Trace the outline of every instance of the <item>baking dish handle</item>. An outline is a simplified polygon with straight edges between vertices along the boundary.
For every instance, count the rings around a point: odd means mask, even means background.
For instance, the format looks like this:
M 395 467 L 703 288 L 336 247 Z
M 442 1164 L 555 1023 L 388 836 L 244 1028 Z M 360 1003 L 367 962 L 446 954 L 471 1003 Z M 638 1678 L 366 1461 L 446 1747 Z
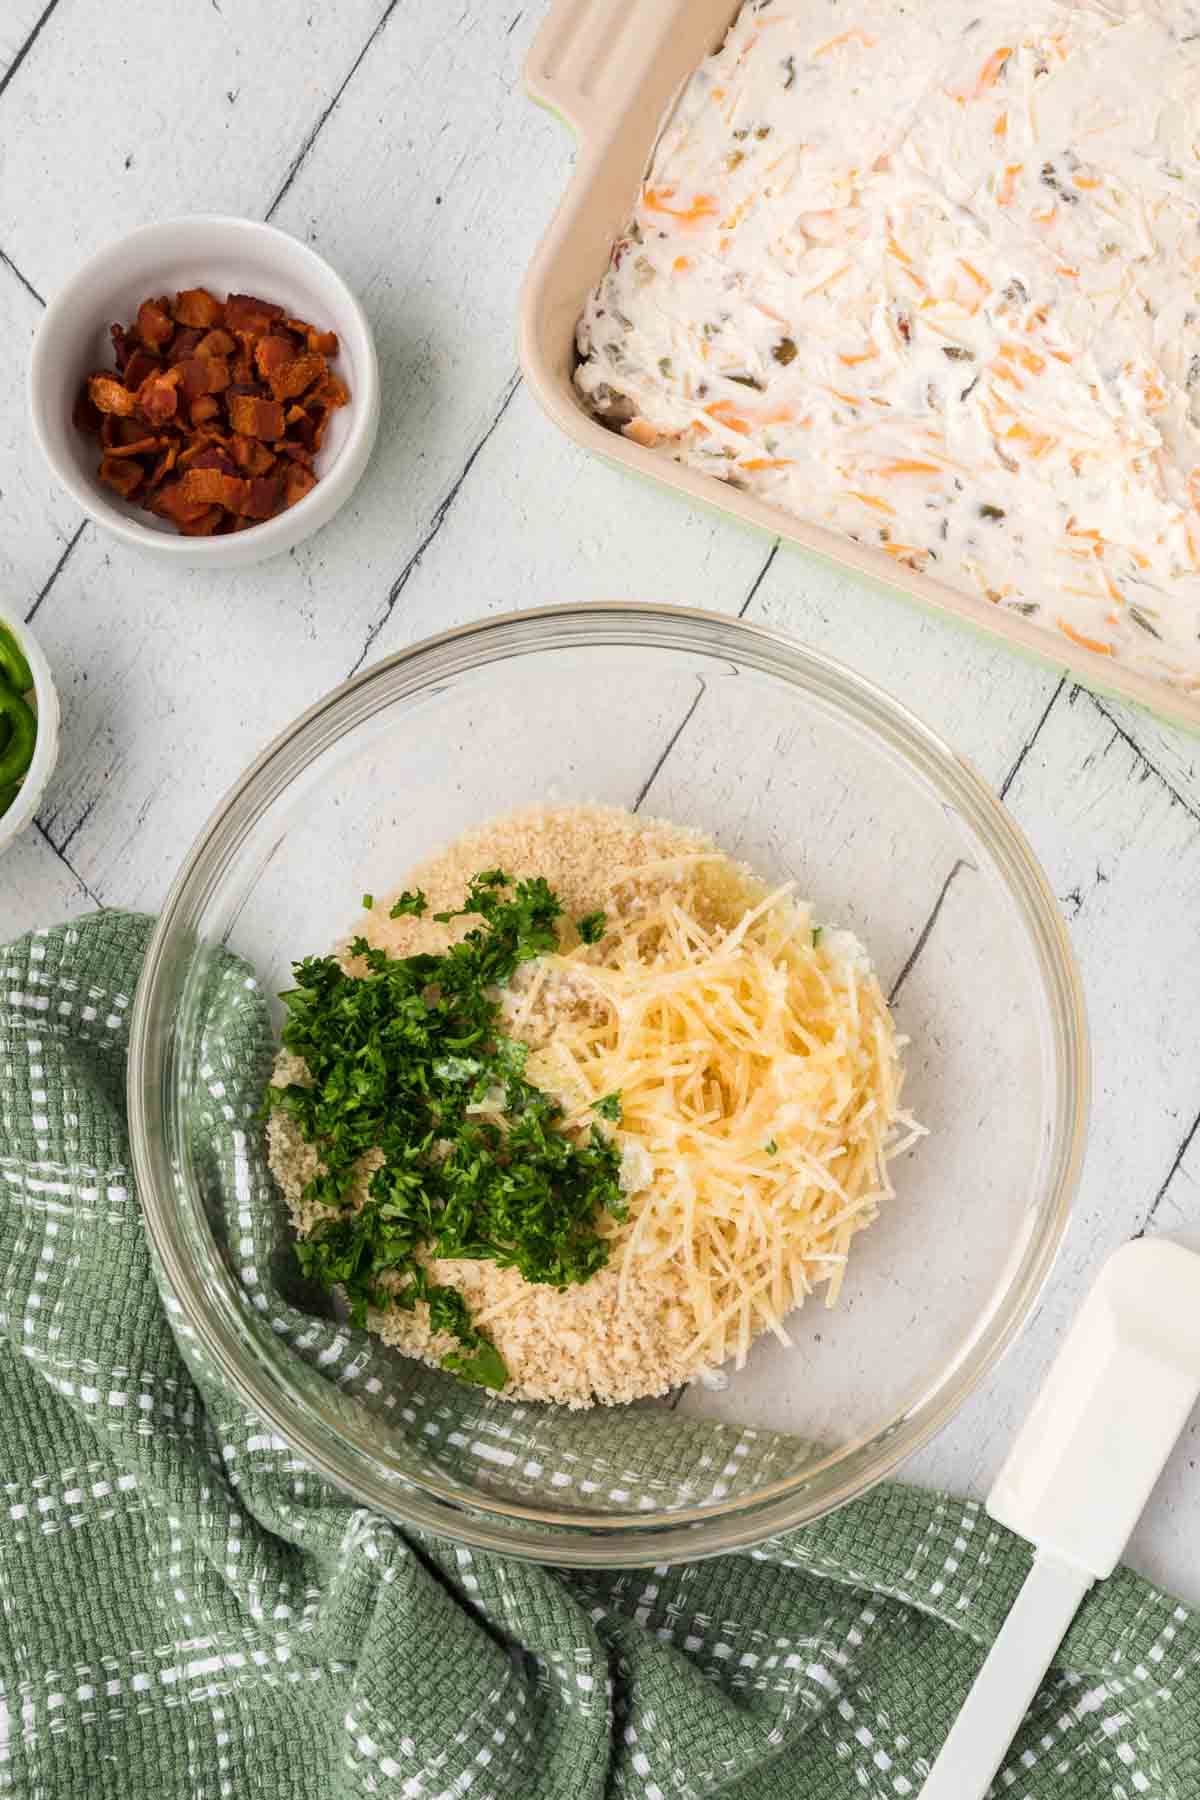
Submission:
M 525 65 L 524 78 L 530 96 L 560 115 L 584 138 L 593 140 L 627 107 L 643 76 L 651 69 L 679 15 L 679 0 L 551 0 L 550 10 L 533 43 Z

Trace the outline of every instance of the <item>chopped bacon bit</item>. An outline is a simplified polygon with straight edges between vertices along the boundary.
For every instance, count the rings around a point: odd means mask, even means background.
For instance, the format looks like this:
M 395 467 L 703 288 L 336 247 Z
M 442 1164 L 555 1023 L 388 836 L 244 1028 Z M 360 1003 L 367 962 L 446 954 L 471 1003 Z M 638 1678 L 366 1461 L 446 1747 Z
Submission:
M 175 309 L 175 319 L 179 324 L 207 331 L 223 322 L 224 308 L 209 291 L 203 288 L 178 291 Z
M 312 462 L 313 450 L 300 443 L 286 440 L 278 447 L 281 454 L 311 467 Z
M 227 331 L 217 328 L 204 334 L 194 346 L 194 354 L 201 357 L 226 358 L 232 356 L 238 349 L 237 341 Z
M 104 374 L 90 376 L 87 386 L 89 399 L 99 412 L 130 416 L 136 407 L 136 396 L 113 376 Z
M 163 442 L 158 436 L 142 434 L 129 443 L 109 445 L 108 456 L 117 458 L 143 455 L 157 451 Z
M 135 415 L 127 417 L 111 413 L 103 415 L 101 422 L 100 436 L 103 447 L 110 450 L 117 447 L 124 447 L 136 442 L 146 435 L 145 423 Z
M 300 418 L 289 426 L 291 443 L 284 439 L 284 449 L 294 453 L 302 449 L 307 456 L 311 450 L 318 450 L 317 435 L 317 419 L 300 407 L 299 410 Z M 322 422 L 327 415 L 322 414 Z
M 180 388 L 187 400 L 198 400 L 201 394 L 222 394 L 229 385 L 229 365 L 221 356 L 189 356 L 186 362 L 177 363 L 171 373 L 178 374 Z
M 228 516 L 221 507 L 215 505 L 204 510 L 195 517 L 180 524 L 179 528 L 182 535 L 191 536 L 210 536 L 220 529 L 224 519 Z
M 293 462 L 288 469 L 284 478 L 285 504 L 289 508 L 307 495 L 316 484 L 316 475 L 300 463 Z
M 147 299 L 139 306 L 136 323 L 137 333 L 143 345 L 152 352 L 157 352 L 166 346 L 174 335 L 175 326 L 165 302 Z
M 198 328 L 184 328 L 177 331 L 170 348 L 168 363 L 174 364 L 196 354 L 198 347 L 206 334 Z
M 150 375 L 139 387 L 137 395 L 137 404 L 143 416 L 153 425 L 162 425 L 174 417 L 178 410 L 178 389 L 181 375 L 176 367 L 163 372 Z
M 178 455 L 177 445 L 169 444 L 157 461 L 148 478 L 147 486 L 150 491 L 160 485 L 166 474 L 174 469 Z
M 326 383 L 336 381 L 336 377 L 328 377 L 325 357 L 316 353 L 305 353 L 291 361 L 269 378 L 273 397 L 282 401 L 298 397 L 320 380 Z
M 187 499 L 182 488 L 187 476 L 163 484 L 146 502 L 148 509 L 157 515 L 172 520 L 182 528 L 202 517 L 208 509 L 207 505 Z
M 123 373 L 123 383 L 134 393 L 150 374 L 161 372 L 163 365 L 157 357 L 140 347 L 131 352 Z
M 208 444 L 197 452 L 190 465 L 198 469 L 216 469 L 230 475 L 237 475 L 238 471 L 236 465 L 228 453 L 217 444 Z
M 72 415 L 77 429 L 100 440 L 100 478 L 124 499 L 133 498 L 186 535 L 198 537 L 247 529 L 301 500 L 317 482 L 312 464 L 333 410 L 349 403 L 349 390 L 328 365 L 339 349 L 337 334 L 285 315 L 284 308 L 250 295 L 232 294 L 223 302 L 203 287 L 142 301 L 134 325 L 110 327 L 117 372 L 97 371 L 80 386 Z
M 227 329 L 235 333 L 249 335 L 256 338 L 269 332 L 274 322 L 284 317 L 283 307 L 243 294 L 230 294 L 225 303 L 223 321 Z
M 235 434 L 230 441 L 230 453 L 234 461 L 242 472 L 249 475 L 260 475 L 269 471 L 273 466 L 274 459 L 271 451 L 255 438 Z
M 110 454 L 106 454 L 101 460 L 99 472 L 101 480 L 112 487 L 124 498 L 128 498 L 143 481 L 144 472 L 140 464 L 134 460 L 124 460 L 116 459 Z
M 277 474 L 252 479 L 248 485 L 248 494 L 240 509 L 243 515 L 256 521 L 271 517 L 278 510 L 285 478 Z
M 258 340 L 254 350 L 254 358 L 258 374 L 264 382 L 270 383 L 274 377 L 295 360 L 297 356 L 296 344 L 292 338 L 274 334 L 268 334 Z
M 88 435 L 95 436 L 100 434 L 104 419 L 91 396 L 88 383 L 84 381 L 79 388 L 73 410 L 73 422 L 76 428 Z
M 329 407 L 340 408 L 348 404 L 350 396 L 347 387 L 336 375 L 327 370 L 319 384 L 307 398 L 311 401 L 317 401 Z
M 238 393 L 230 396 L 228 403 L 230 422 L 235 433 L 262 439 L 275 439 L 281 437 L 284 431 L 283 407 L 278 401 L 261 399 L 255 396 Z
M 182 478 L 182 496 L 185 502 L 219 506 L 234 512 L 241 512 L 249 493 L 249 482 L 236 475 L 227 473 L 219 467 L 211 466 L 199 467 L 196 462 Z

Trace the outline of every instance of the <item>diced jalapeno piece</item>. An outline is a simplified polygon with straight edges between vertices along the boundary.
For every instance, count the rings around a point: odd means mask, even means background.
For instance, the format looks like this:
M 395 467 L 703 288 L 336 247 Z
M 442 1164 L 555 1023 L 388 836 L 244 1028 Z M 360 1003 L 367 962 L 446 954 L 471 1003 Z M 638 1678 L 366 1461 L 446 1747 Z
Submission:
M 0 753 L 0 789 L 6 788 L 24 776 L 32 760 L 37 732 L 36 717 L 24 700 L 6 681 L 0 679 L 0 721 L 6 721 L 9 729 L 8 741 Z
M 0 676 L 5 677 L 18 694 L 22 695 L 34 687 L 34 678 L 29 664 L 10 629 L 0 623 Z

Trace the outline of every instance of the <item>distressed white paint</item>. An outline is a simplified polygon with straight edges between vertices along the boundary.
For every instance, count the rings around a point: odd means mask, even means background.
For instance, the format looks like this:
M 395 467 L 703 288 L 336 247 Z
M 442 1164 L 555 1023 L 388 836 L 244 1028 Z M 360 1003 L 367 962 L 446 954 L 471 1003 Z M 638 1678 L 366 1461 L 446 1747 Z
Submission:
M 557 125 L 523 99 L 517 76 L 542 0 L 465 0 L 449 11 L 436 0 L 343 0 L 334 8 L 280 0 L 167 0 L 146 32 L 100 0 L 60 0 L 0 98 L 0 247 L 37 292 L 48 296 L 84 255 L 145 218 L 201 208 L 265 215 L 300 160 L 273 217 L 326 253 L 362 294 L 378 336 L 386 400 L 379 447 L 367 480 L 333 525 L 289 559 L 235 575 L 178 575 L 121 550 L 88 525 L 46 593 L 35 618 L 65 703 L 62 765 L 40 816 L 47 838 L 33 830 L 0 863 L 0 936 L 88 909 L 90 892 L 108 904 L 153 907 L 207 812 L 263 742 L 360 662 L 481 614 L 554 601 L 630 596 L 740 611 L 763 568 L 771 545 L 583 457 L 556 435 L 513 381 L 515 304 L 521 273 L 565 179 L 572 147 Z M 911 1473 L 981 1493 L 1100 1255 L 1147 1221 L 1200 1247 L 1200 1131 L 1179 1155 L 1200 1109 L 1200 742 L 1133 710 L 1059 688 L 1056 675 L 784 550 L 757 586 L 747 617 L 793 631 L 893 690 L 998 784 L 1013 774 L 1007 800 L 1043 859 L 1081 961 L 1096 1041 L 1097 1099 L 1089 1160 L 1072 1233 L 1042 1307 L 1015 1352 Z M 9 384 L 0 411 L 0 580 L 11 605 L 33 607 L 80 524 L 73 507 L 51 487 L 27 440 L 21 396 Z M 1180 1449 L 1134 1543 L 1139 1565 L 1199 1601 L 1200 1425 Z M 26 346 L 38 313 L 37 298 L 0 262 L 0 332 L 6 344 Z M 0 79 L 45 8 L 41 0 L 11 0 L 0 12 Z
M 41 458 L 31 453 L 24 396 L 18 381 L 11 377 L 0 406 L 0 587 L 13 610 L 27 611 L 82 520 L 82 514 L 55 481 Z M 0 262 L 0 342 L 6 346 L 11 369 L 23 370 L 42 308 L 9 267 Z M 5 101 L 0 97 L 0 135 Z
M 92 911 L 93 903 L 78 880 L 71 874 L 37 829 L 33 826 L 0 858 L 0 942 L 6 942 L 33 926 Z

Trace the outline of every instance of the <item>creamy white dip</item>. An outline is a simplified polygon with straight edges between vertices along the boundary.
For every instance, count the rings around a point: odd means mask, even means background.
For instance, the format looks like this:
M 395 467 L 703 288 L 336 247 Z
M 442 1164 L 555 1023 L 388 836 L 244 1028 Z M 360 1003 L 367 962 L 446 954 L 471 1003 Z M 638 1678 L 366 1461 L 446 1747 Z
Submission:
M 1009 6 L 1002 0 L 748 0 L 721 49 L 694 74 L 664 127 L 630 224 L 580 322 L 578 385 L 591 409 L 633 438 L 812 521 L 816 521 L 1114 658 L 1190 688 L 1200 687 L 1200 11 L 1194 0 Z

